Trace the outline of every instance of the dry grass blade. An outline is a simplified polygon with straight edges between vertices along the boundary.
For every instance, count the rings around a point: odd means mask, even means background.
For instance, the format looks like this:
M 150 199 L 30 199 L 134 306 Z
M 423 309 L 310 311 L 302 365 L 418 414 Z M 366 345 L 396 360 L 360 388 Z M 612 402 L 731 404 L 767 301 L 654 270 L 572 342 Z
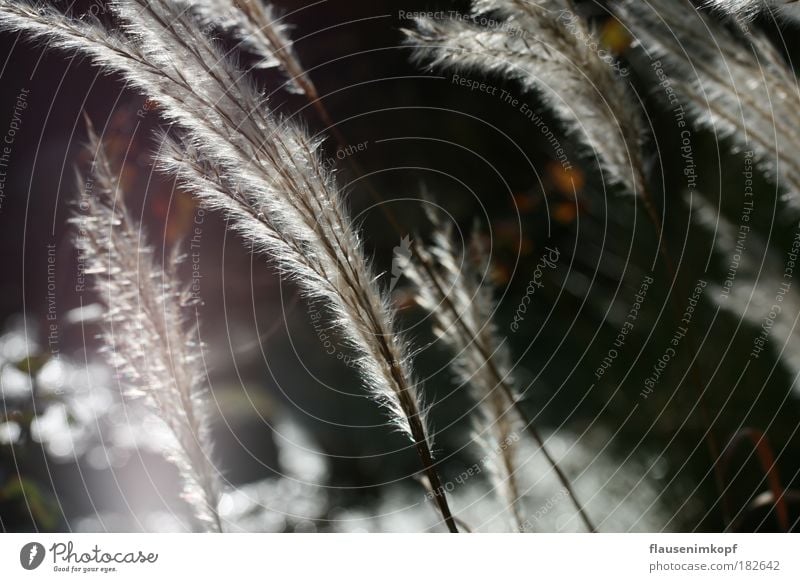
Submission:
M 140 225 L 129 216 L 117 186 L 118 180 L 100 142 L 89 124 L 90 141 L 87 148 L 93 158 L 92 171 L 80 181 L 86 188 L 84 213 L 73 220 L 80 227 L 78 241 L 87 259 L 87 273 L 92 275 L 101 300 L 106 304 L 104 342 L 109 361 L 127 387 L 129 396 L 143 396 L 152 412 L 166 424 L 174 438 L 176 444 L 167 451 L 167 456 L 179 468 L 184 484 L 184 496 L 207 531 L 223 531 L 217 508 L 222 487 L 219 475 L 210 458 L 212 447 L 208 418 L 208 402 L 198 326 L 185 318 L 186 299 L 175 274 L 157 264 Z
M 743 442 L 749 441 L 753 447 L 773 499 L 777 521 L 783 532 L 790 532 L 791 528 L 788 505 L 786 500 L 785 491 L 779 473 L 776 459 L 768 438 L 763 432 L 752 428 L 744 428 L 736 433 L 727 446 L 722 458 L 723 468 L 727 471 L 732 461 L 733 455 Z

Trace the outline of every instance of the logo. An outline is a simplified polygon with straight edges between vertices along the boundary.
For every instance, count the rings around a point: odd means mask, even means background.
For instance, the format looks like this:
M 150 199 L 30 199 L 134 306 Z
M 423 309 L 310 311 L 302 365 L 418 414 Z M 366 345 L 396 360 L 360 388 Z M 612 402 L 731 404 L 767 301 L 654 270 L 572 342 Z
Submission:
M 411 259 L 412 254 L 410 237 L 407 235 L 401 239 L 400 244 L 393 249 L 394 255 L 391 268 L 391 279 L 389 288 L 389 292 L 393 291 L 408 265 Z
M 40 566 L 45 557 L 45 549 L 42 544 L 35 542 L 30 542 L 23 546 L 20 552 L 20 562 L 23 568 L 27 570 L 33 570 Z

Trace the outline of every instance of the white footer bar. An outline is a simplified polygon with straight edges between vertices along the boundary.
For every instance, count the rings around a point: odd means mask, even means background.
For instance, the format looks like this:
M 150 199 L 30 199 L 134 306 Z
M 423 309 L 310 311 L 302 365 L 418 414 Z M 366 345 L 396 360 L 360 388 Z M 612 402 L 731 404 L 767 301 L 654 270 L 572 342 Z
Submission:
M 721 580 L 800 581 L 800 538 L 795 535 L 769 534 L 746 535 L 732 534 L 458 534 L 221 534 L 85 534 L 63 535 L 1 534 L 0 539 L 0 570 L 3 580 L 84 580 L 134 581 L 187 580 L 231 582 L 254 580 L 271 580 L 400 582 L 446 580 L 450 582 L 510 580 L 608 580 L 622 581 Z

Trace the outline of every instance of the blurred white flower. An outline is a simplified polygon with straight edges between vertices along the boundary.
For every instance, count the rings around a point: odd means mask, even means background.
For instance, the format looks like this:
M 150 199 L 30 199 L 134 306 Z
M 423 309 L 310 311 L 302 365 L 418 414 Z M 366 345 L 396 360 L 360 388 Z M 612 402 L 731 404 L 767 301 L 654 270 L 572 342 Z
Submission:
M 4 365 L 0 371 L 0 396 L 4 399 L 24 398 L 30 396 L 32 388 L 32 383 L 29 375 L 23 372 L 12 365 Z
M 10 420 L 9 422 L 0 423 L 0 444 L 8 445 L 9 444 L 14 444 L 19 439 L 21 432 L 21 428 L 19 424 Z

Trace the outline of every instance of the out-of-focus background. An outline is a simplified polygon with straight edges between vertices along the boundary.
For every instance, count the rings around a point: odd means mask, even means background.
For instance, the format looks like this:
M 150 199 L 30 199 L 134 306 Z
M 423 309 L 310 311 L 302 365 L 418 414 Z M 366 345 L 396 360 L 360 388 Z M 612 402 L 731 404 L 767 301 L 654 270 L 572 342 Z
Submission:
M 413 305 L 405 279 L 392 279 L 392 255 L 405 235 L 423 243 L 431 233 L 423 212 L 425 204 L 440 204 L 464 237 L 477 225 L 491 242 L 499 328 L 514 349 L 516 378 L 528 408 L 602 531 L 720 530 L 723 526 L 695 389 L 686 376 L 688 356 L 696 358 L 716 434 L 723 444 L 736 437 L 725 458 L 730 508 L 741 531 L 778 529 L 769 501 L 771 477 L 778 477 L 797 520 L 800 461 L 799 410 L 793 372 L 770 349 L 742 370 L 759 328 L 717 308 L 710 289 L 724 281 L 726 266 L 712 251 L 711 236 L 690 217 L 677 133 L 663 114 L 650 78 L 634 73 L 631 78 L 649 110 L 652 133 L 647 136 L 659 206 L 665 217 L 665 237 L 680 268 L 681 282 L 672 289 L 682 305 L 699 279 L 710 283 L 692 319 L 697 351 L 684 345 L 646 399 L 640 394 L 675 330 L 666 298 L 671 284 L 658 257 L 657 237 L 640 206 L 623 192 L 604 187 L 595 169 L 536 98 L 499 78 L 485 78 L 496 94 L 461 87 L 448 75 L 412 63 L 400 29 L 414 25 L 402 12 L 466 9 L 466 3 L 440 1 L 296 2 L 280 0 L 296 49 L 346 143 L 327 135 L 323 148 L 336 167 L 352 214 L 363 229 L 365 246 L 401 311 L 402 324 L 419 352 L 415 367 L 431 410 L 438 459 L 458 513 L 476 529 L 502 532 L 510 526 L 485 471 L 462 478 L 482 457 L 472 440 L 473 404 L 447 368 L 449 354 L 435 340 L 424 314 Z M 82 60 L 43 50 L 12 34 L 0 36 L 0 135 L 6 134 L 21 92 L 27 103 L 12 142 L 0 210 L 0 388 L 0 528 L 4 531 L 185 531 L 193 528 L 174 468 L 161 456 L 164 428 L 135 401 L 124 399 L 98 348 L 97 298 L 81 279 L 69 220 L 80 192 L 74 168 L 86 162 L 84 112 L 92 119 L 114 158 L 123 164 L 122 183 L 159 256 L 182 243 L 188 253 L 181 275 L 200 287 L 202 330 L 214 408 L 215 458 L 229 485 L 221 510 L 233 531 L 423 531 L 438 520 L 419 483 L 416 453 L 369 399 L 319 305 L 311 305 L 262 258 L 252 256 L 219 216 L 199 211 L 192 199 L 155 171 L 148 154 L 159 120 L 154 106 Z M 521 443 L 519 452 L 527 486 L 525 503 L 531 531 L 579 531 L 582 525 L 534 444 Z M 743 158 L 720 149 L 710 133 L 693 137 L 700 179 L 693 206 L 721 203 L 722 213 L 737 217 L 744 197 Z M 753 225 L 779 260 L 790 247 L 797 224 L 782 212 L 774 186 L 757 177 Z M 326 126 L 300 96 L 285 91 L 280 73 L 262 72 L 257 80 L 271 91 L 271 107 L 322 134 Z M 625 62 L 631 41 L 618 24 L 605 18 L 602 3 L 583 2 L 603 42 Z M 558 265 L 547 272 L 517 333 L 509 327 L 546 247 L 559 250 Z M 568 152 L 573 168 L 566 172 L 522 104 L 545 120 Z M 622 348 L 614 343 L 646 277 L 653 277 L 634 330 Z M 76 3 L 72 10 L 104 12 L 102 1 Z M 795 35 L 778 36 L 788 54 L 797 56 Z M 746 251 L 757 266 L 765 252 L 754 242 Z M 749 435 L 767 435 L 755 452 Z M 776 465 L 767 475 L 761 461 L 772 456 Z M 499 96 L 503 90 L 519 102 L 514 106 Z

